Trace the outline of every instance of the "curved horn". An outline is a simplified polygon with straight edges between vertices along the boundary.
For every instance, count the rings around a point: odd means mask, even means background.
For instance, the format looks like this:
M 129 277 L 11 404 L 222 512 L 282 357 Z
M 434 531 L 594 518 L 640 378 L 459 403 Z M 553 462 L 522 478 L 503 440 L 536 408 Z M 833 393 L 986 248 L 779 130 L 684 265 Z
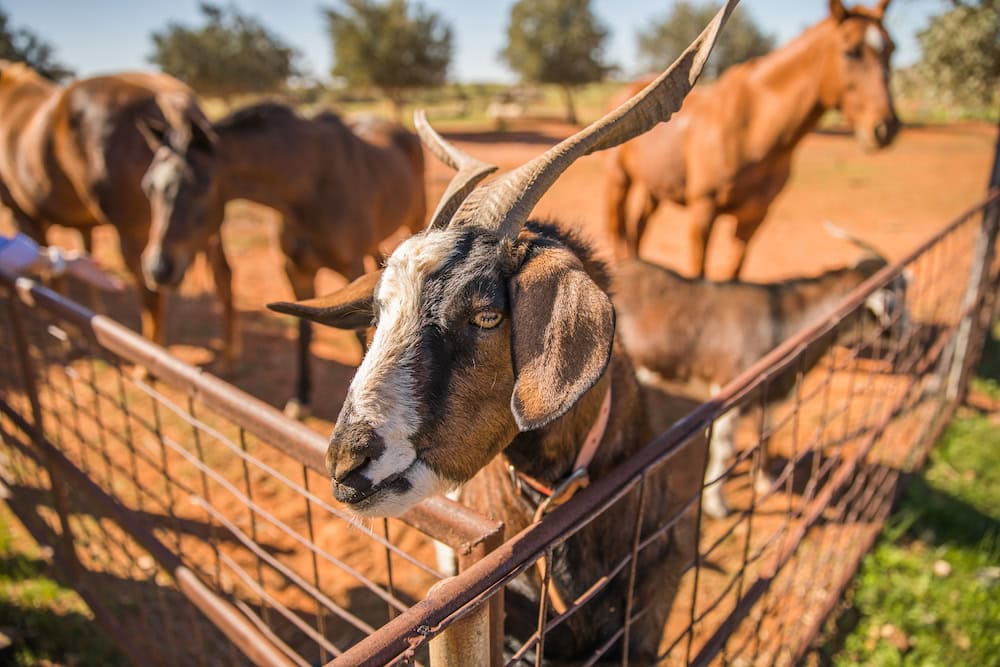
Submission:
M 668 120 L 679 108 L 701 72 L 722 27 L 740 0 L 728 0 L 706 29 L 670 67 L 639 93 L 602 118 L 515 170 L 472 192 L 459 207 L 452 219 L 454 225 L 474 224 L 496 229 L 501 236 L 511 238 L 517 235 L 537 202 L 569 165 L 582 156 L 618 145 L 647 131 L 658 123 Z
M 866 252 L 871 254 L 881 259 L 885 259 L 880 251 L 868 242 L 855 236 L 849 232 L 829 220 L 824 220 L 823 225 L 826 232 L 833 237 L 847 242 L 852 244 Z
M 453 215 L 475 186 L 487 176 L 497 170 L 497 166 L 483 162 L 465 153 L 442 138 L 428 123 L 425 110 L 415 110 L 414 117 L 415 128 L 424 145 L 441 161 L 458 172 L 450 182 L 431 218 L 430 228 L 442 228 L 448 225 Z

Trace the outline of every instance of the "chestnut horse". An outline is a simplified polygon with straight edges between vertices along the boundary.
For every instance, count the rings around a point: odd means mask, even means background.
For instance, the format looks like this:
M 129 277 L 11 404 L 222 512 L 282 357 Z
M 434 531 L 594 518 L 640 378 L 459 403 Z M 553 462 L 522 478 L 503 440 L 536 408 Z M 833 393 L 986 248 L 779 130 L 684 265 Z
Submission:
M 196 252 L 221 228 L 226 201 L 243 198 L 275 209 L 282 217 L 279 238 L 286 261 L 286 272 L 297 300 L 313 298 L 315 277 L 321 267 L 331 268 L 351 281 L 364 273 L 364 256 L 371 255 L 380 263 L 379 244 L 404 225 L 413 233 L 423 228 L 425 215 L 424 163 L 420 139 L 397 124 L 371 118 L 348 124 L 329 111 L 307 120 L 282 104 L 260 103 L 237 111 L 214 124 L 207 144 L 187 151 L 175 147 L 165 136 L 142 182 L 152 207 L 152 231 L 142 261 L 147 280 L 163 287 L 179 283 Z M 299 320 L 298 377 L 294 394 L 285 411 L 294 417 L 309 403 L 310 383 L 308 356 L 311 333 L 309 322 Z
M 737 278 L 743 266 L 748 243 L 790 175 L 792 151 L 828 109 L 839 109 L 864 148 L 873 149 L 890 145 L 899 128 L 889 89 L 889 61 L 894 46 L 882 23 L 889 0 L 883 0 L 874 8 L 845 9 L 840 0 L 830 0 L 830 15 L 785 46 L 765 56 L 729 68 L 714 85 L 693 90 L 672 120 L 613 150 L 607 164 L 607 225 L 619 256 L 635 256 L 649 218 L 662 200 L 684 205 L 692 218 L 691 252 L 696 275 L 705 275 L 705 254 L 711 230 L 718 215 L 728 214 L 736 218 L 735 239 L 737 258 L 726 277 Z M 627 229 L 626 201 L 632 187 L 641 192 L 643 207 L 632 229 Z M 638 82 L 622 94 L 629 97 L 646 84 Z
M 163 298 L 143 282 L 140 257 L 149 235 L 151 210 L 139 184 L 153 154 L 146 138 L 149 125 L 171 134 L 178 144 L 195 144 L 204 140 L 204 129 L 210 127 L 191 90 L 178 80 L 163 74 L 127 73 L 79 80 L 62 87 L 48 80 L 23 63 L 0 62 L 0 201 L 11 211 L 16 227 L 43 244 L 47 229 L 53 224 L 79 229 L 87 251 L 91 250 L 93 227 L 109 223 L 117 229 L 123 260 L 138 282 L 143 310 L 142 332 L 160 344 L 164 343 Z M 221 271 L 229 271 L 217 243 L 212 243 L 211 263 Z

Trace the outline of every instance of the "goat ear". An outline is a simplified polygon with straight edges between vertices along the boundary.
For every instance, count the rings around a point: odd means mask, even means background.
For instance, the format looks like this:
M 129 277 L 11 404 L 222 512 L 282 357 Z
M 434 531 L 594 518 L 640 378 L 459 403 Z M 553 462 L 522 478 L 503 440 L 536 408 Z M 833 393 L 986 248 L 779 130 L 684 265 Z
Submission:
M 847 17 L 848 13 L 841 0 L 830 0 L 829 5 L 830 13 L 833 18 L 839 22 L 843 21 Z
M 518 273 L 510 279 L 511 321 L 511 346 L 515 384 L 511 401 L 511 409 L 520 430 L 525 431 L 540 428 L 561 416 L 602 376 L 610 360 L 615 328 L 615 315 L 610 299 L 587 274 L 576 256 L 563 248 L 547 248 L 530 255 Z
M 880 19 L 884 19 L 885 15 L 891 0 L 880 0 L 875 9 L 876 16 Z
M 135 122 L 138 129 L 149 147 L 155 153 L 162 145 L 169 145 L 168 135 L 169 125 L 162 119 L 150 117 L 138 117 Z
M 362 276 L 334 293 L 312 299 L 295 302 L 278 302 L 267 304 L 268 308 L 277 312 L 292 315 L 335 328 L 349 330 L 365 329 L 370 326 L 373 318 L 373 297 L 375 288 L 381 276 L 381 271 L 376 271 Z

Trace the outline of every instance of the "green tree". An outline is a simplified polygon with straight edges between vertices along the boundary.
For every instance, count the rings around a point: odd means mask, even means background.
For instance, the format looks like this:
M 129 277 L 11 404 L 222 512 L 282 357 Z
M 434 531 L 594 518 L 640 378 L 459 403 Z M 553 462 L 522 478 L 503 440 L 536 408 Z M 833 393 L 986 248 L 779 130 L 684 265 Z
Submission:
M 921 75 L 934 89 L 937 94 L 962 105 L 987 106 L 998 102 L 1000 85 L 1000 0 L 980 0 L 976 2 L 963 2 L 953 0 L 951 9 L 931 18 L 927 27 L 918 34 L 922 55 L 918 68 Z
M 0 59 L 15 61 L 23 61 L 45 77 L 58 81 L 72 76 L 73 72 L 64 65 L 55 60 L 54 51 L 51 45 L 43 40 L 33 32 L 25 28 L 14 28 L 11 24 L 8 14 L 0 7 Z
M 200 7 L 206 23 L 200 27 L 191 27 L 172 22 L 163 30 L 152 34 L 154 49 L 148 60 L 163 71 L 184 81 L 202 93 L 227 97 L 238 94 L 272 92 L 283 88 L 289 78 L 297 73 L 296 61 L 299 54 L 254 18 L 243 14 L 234 6 L 224 7 L 203 2 Z
M 404 93 L 412 89 L 439 86 L 445 82 L 452 55 L 452 29 L 438 14 L 426 10 L 422 5 L 400 0 L 381 2 L 374 0 L 343 0 L 339 8 L 324 10 L 333 47 L 335 63 L 331 73 L 353 85 L 371 86 L 380 90 L 391 102 L 397 117 L 401 116 Z
M 654 21 L 644 30 L 640 30 L 637 35 L 640 58 L 649 69 L 658 71 L 666 68 L 686 49 L 710 22 L 719 9 L 718 3 L 696 4 L 687 0 L 681 0 L 662 18 Z M 767 53 L 775 47 L 775 36 L 766 33 L 740 8 L 736 9 L 728 21 L 704 70 L 704 76 L 714 79 L 730 66 Z
M 601 24 L 593 13 L 590 0 L 518 0 L 512 7 L 507 32 L 507 43 L 500 53 L 500 58 L 526 82 L 558 84 L 563 92 L 566 105 L 566 121 L 577 123 L 573 94 L 575 88 L 584 84 L 602 80 L 612 68 L 604 59 L 603 48 L 609 34 L 608 29 Z

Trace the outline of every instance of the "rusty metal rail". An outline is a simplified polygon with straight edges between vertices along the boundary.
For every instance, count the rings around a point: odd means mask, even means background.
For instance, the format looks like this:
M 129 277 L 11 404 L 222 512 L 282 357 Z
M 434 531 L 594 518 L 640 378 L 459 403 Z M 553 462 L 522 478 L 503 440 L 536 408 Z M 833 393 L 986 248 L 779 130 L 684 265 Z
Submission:
M 365 527 L 326 498 L 324 461 L 324 438 L 216 377 L 184 363 L 110 319 L 96 314 L 28 279 L 0 275 L 0 431 L 4 456 L 0 470 L 13 495 L 11 505 L 40 541 L 57 546 L 57 560 L 66 579 L 76 587 L 136 663 L 188 664 L 253 663 L 267 665 L 313 664 L 331 659 L 417 600 L 442 576 L 433 560 L 432 538 L 454 549 L 461 567 L 480 558 L 502 540 L 502 526 L 444 498 L 424 502 L 400 520 Z

